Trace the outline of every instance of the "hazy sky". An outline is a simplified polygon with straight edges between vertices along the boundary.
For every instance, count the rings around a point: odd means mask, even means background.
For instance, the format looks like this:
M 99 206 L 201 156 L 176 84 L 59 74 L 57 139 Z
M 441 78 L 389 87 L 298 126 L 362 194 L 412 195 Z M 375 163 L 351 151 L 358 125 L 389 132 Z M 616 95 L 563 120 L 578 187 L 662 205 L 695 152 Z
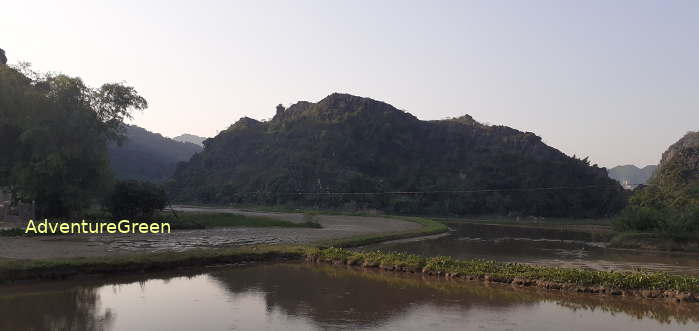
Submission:
M 52 70 L 82 77 L 90 86 L 120 80 L 134 86 L 150 102 L 150 108 L 135 118 L 135 124 L 170 137 L 186 132 L 211 137 L 243 116 L 261 119 L 272 117 L 276 103 L 290 104 L 300 100 L 317 101 L 333 92 L 344 92 L 385 101 L 422 119 L 439 119 L 467 114 L 482 122 L 507 125 L 542 136 L 545 142 L 570 155 L 586 156 L 603 167 L 630 163 L 640 165 L 657 163 L 663 150 L 689 130 L 699 130 L 699 1 L 456 1 L 452 2 L 366 1 L 188 1 L 37 2 L 24 0 L 3 2 L 0 9 L 0 48 L 5 48 L 10 63 L 26 60 L 42 71 Z

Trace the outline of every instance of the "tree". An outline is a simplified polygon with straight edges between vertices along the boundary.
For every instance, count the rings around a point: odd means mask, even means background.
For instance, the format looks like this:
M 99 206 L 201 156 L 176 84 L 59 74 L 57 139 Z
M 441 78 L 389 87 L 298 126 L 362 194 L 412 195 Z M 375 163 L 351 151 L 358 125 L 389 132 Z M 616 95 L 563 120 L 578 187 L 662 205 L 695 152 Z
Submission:
M 164 209 L 167 204 L 167 195 L 162 187 L 152 183 L 132 180 L 118 182 L 115 186 L 114 190 L 109 199 L 108 207 L 113 216 L 122 219 L 131 219 L 150 220 L 155 214 L 155 212 Z
M 106 148 L 109 141 L 123 139 L 122 119 L 130 118 L 133 111 L 147 108 L 147 103 L 133 88 L 122 84 L 106 84 L 96 90 L 86 86 L 80 78 L 59 74 L 37 74 L 31 71 L 27 65 L 21 65 L 15 68 L 0 65 L 0 138 L 0 154 L 4 156 L 0 162 L 0 186 L 8 187 L 15 200 L 37 201 L 37 214 L 43 217 L 61 217 L 75 215 L 88 206 L 107 188 L 111 181 Z

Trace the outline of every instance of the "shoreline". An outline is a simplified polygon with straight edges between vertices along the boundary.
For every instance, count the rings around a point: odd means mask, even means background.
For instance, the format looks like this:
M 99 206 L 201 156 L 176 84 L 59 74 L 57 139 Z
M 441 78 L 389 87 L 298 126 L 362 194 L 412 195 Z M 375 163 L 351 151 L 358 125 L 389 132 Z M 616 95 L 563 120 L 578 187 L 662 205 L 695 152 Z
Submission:
M 0 260 L 0 286 L 6 285 L 57 280 L 78 280 L 110 275 L 139 274 L 180 271 L 195 268 L 209 268 L 232 267 L 254 263 L 268 263 L 301 262 L 350 267 L 354 269 L 380 270 L 397 273 L 420 274 L 431 278 L 452 281 L 507 285 L 517 288 L 538 288 L 542 290 L 560 293 L 575 293 L 598 296 L 633 298 L 641 300 L 661 300 L 674 303 L 699 303 L 699 277 L 670 275 L 657 273 L 617 272 L 593 271 L 552 267 L 542 267 L 500 263 L 492 261 L 470 260 L 459 261 L 442 257 L 425 258 L 413 255 L 375 252 L 364 253 L 338 248 L 320 248 L 316 246 L 299 245 L 295 246 L 261 246 L 226 249 L 208 249 L 194 250 L 178 253 L 168 252 L 114 257 L 105 259 L 89 258 L 46 260 Z M 608 281 L 616 282 L 616 287 Z
M 305 250 L 318 247 L 354 247 L 396 239 L 415 238 L 446 232 L 448 228 L 439 222 L 415 218 L 401 220 L 421 224 L 420 228 L 414 230 L 354 236 L 347 238 L 318 241 L 303 245 L 288 244 L 239 246 L 231 248 L 198 248 L 181 251 L 149 252 L 83 257 L 35 258 L 0 258 L 0 284 L 17 281 L 66 279 L 83 275 L 106 274 L 115 274 L 133 272 L 150 272 L 171 270 L 186 267 L 194 267 L 256 261 L 284 260 L 293 259 L 303 260 Z
M 140 253 L 124 255 L 47 259 L 14 259 L 0 258 L 0 284 L 29 281 L 44 281 L 82 278 L 86 276 L 174 271 L 189 268 L 234 265 L 249 263 L 270 262 L 306 261 L 398 272 L 417 273 L 432 277 L 454 280 L 507 284 L 518 287 L 536 287 L 548 290 L 615 296 L 636 297 L 646 299 L 663 299 L 676 302 L 699 302 L 699 278 L 691 276 L 677 276 L 662 274 L 627 272 L 585 271 L 556 267 L 530 266 L 476 260 L 460 261 L 443 257 L 429 258 L 406 254 L 371 252 L 366 253 L 352 251 L 344 249 L 371 244 L 397 240 L 416 239 L 443 234 L 449 230 L 442 222 L 412 217 L 394 217 L 400 220 L 421 224 L 419 229 L 397 232 L 355 236 L 348 238 L 320 241 L 307 244 L 241 246 L 233 248 L 201 248 L 178 252 Z M 487 268 L 477 272 L 470 268 L 481 263 L 488 263 Z M 558 274 L 559 279 L 553 279 L 545 273 Z M 616 286 L 607 282 L 613 278 L 619 281 Z M 576 273 L 577 281 L 571 281 L 570 273 Z M 501 271 L 496 268 L 512 268 Z
M 521 264 L 479 260 L 457 260 L 446 257 L 436 257 L 426 258 L 415 255 L 396 253 L 370 252 L 366 253 L 350 251 L 338 248 L 307 250 L 305 258 L 307 262 L 350 266 L 354 267 L 398 272 L 423 274 L 449 280 L 468 281 L 480 281 L 486 283 L 508 284 L 518 287 L 536 287 L 548 290 L 603 295 L 631 297 L 646 299 L 663 299 L 675 302 L 699 302 L 699 277 L 670 275 L 662 273 L 618 272 L 597 271 L 554 267 L 530 266 Z

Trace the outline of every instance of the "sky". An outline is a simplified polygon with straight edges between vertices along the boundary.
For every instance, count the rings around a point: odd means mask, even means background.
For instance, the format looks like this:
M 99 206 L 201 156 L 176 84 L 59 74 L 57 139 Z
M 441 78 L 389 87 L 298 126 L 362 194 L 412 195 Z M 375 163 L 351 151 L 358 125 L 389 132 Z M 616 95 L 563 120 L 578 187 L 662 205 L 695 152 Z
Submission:
M 288 105 L 302 100 L 315 102 L 336 91 L 385 101 L 426 121 L 469 114 L 479 121 L 536 133 L 548 144 L 569 155 L 588 156 L 593 163 L 609 167 L 622 164 L 655 165 L 666 148 L 690 130 L 699 131 L 699 1 L 404 1 L 83 1 L 20 1 L 3 2 L 0 13 L 0 48 L 5 49 L 9 63 L 31 62 L 35 70 L 60 72 L 80 77 L 91 86 L 123 81 L 132 86 L 149 101 L 149 109 L 135 115 L 133 123 L 169 137 L 187 133 L 210 137 L 245 116 L 262 120 L 273 117 L 277 103 Z

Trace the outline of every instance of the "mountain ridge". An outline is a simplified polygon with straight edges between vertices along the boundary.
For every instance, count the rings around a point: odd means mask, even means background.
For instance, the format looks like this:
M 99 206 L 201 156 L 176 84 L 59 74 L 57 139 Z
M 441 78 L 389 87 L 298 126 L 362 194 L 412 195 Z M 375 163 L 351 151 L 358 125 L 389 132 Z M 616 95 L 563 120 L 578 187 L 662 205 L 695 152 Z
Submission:
M 175 172 L 177 162 L 187 161 L 193 155 L 201 151 L 202 147 L 192 143 L 176 141 L 145 129 L 138 126 L 124 124 L 126 139 L 119 147 L 116 143 L 109 144 L 108 149 L 110 164 L 115 177 L 119 179 L 132 179 L 156 182 L 164 182 Z
M 335 92 L 316 103 L 301 101 L 286 108 L 278 107 L 276 115 L 267 123 L 244 117 L 209 140 L 204 150 L 179 166 L 169 187 L 176 200 L 219 203 L 308 204 L 333 206 L 346 205 L 386 210 L 390 212 L 409 213 L 420 212 L 450 214 L 496 213 L 538 215 L 559 215 L 569 213 L 580 215 L 605 215 L 621 208 L 621 187 L 607 176 L 606 170 L 583 160 L 569 157 L 553 147 L 545 145 L 537 135 L 503 126 L 483 125 L 467 115 L 455 119 L 423 121 L 384 102 Z M 591 184 L 605 188 L 601 194 L 582 190 L 553 194 L 543 191 L 525 194 L 512 192 L 462 196 L 436 197 L 365 197 L 326 199 L 292 196 L 297 192 L 330 194 L 336 192 L 437 191 L 460 190 L 500 190 L 565 186 L 587 186 Z M 558 206 L 547 211 L 545 199 L 549 199 Z

